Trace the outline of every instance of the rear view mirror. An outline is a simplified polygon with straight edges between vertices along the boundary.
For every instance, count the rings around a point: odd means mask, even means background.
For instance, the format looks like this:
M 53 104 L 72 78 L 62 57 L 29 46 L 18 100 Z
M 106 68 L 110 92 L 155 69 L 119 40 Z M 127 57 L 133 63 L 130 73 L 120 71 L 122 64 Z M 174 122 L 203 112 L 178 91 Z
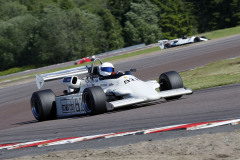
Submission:
M 136 72 L 138 70 L 135 68 L 131 69 L 130 68 L 130 72 Z

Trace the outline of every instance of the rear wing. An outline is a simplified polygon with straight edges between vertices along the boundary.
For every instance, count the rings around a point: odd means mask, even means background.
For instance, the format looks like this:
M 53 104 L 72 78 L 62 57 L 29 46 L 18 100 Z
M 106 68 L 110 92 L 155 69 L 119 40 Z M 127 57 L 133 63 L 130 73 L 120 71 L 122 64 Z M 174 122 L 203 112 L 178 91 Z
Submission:
M 87 66 L 84 66 L 80 67 L 69 69 L 59 71 L 55 72 L 53 72 L 45 74 L 35 75 L 36 77 L 36 81 L 38 89 L 41 89 L 43 86 L 45 81 L 50 81 L 63 78 L 68 76 L 72 76 L 77 75 L 88 73 L 88 69 Z

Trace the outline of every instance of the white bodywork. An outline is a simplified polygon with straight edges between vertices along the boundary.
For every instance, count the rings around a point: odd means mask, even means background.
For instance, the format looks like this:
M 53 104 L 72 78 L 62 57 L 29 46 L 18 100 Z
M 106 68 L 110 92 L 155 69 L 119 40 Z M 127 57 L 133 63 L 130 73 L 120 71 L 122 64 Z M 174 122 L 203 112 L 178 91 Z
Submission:
M 168 48 L 182 45 L 192 43 L 204 41 L 208 41 L 208 39 L 204 37 L 197 37 L 193 36 L 189 38 L 182 38 L 171 40 L 160 40 L 158 41 L 159 45 L 160 48 L 162 49 L 166 49 Z
M 61 96 L 56 97 L 57 118 L 59 118 L 74 115 L 79 115 L 87 113 L 85 108 L 82 102 L 82 94 L 85 88 L 96 86 L 100 86 L 103 90 L 107 97 L 110 96 L 121 97 L 120 101 L 119 99 L 115 100 L 106 102 L 107 110 L 112 110 L 119 107 L 145 102 L 156 100 L 173 96 L 183 95 L 192 93 L 192 90 L 186 88 L 182 88 L 165 91 L 159 92 L 155 91 L 160 85 L 156 80 L 148 81 L 143 81 L 130 74 L 117 74 L 110 78 L 105 79 L 100 76 L 92 74 L 95 61 L 98 60 L 102 63 L 102 60 L 97 59 L 93 62 L 92 66 L 80 67 L 73 69 L 45 74 L 40 75 L 36 75 L 36 79 L 37 85 L 39 89 L 43 86 L 44 81 L 54 80 L 59 78 L 63 78 L 62 83 L 68 86 L 68 94 Z M 76 76 L 70 76 L 71 75 L 83 74 L 88 72 L 88 75 L 81 79 Z M 72 91 L 77 88 L 79 89 L 77 93 Z M 64 77 L 69 75 L 70 77 Z

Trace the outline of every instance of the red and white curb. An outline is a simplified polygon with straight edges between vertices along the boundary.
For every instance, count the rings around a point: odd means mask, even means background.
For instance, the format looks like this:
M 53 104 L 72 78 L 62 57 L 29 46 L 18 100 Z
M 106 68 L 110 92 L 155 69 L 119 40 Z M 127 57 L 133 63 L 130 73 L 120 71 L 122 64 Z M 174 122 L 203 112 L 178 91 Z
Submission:
M 225 125 L 233 125 L 240 124 L 240 119 L 235 119 L 233 120 L 227 120 L 217 121 L 205 122 L 186 124 L 182 124 L 169 126 L 157 128 L 147 129 L 143 130 L 131 131 L 126 132 L 112 133 L 96 135 L 79 137 L 73 137 L 61 138 L 45 140 L 40 140 L 28 142 L 21 143 L 1 144 L 0 145 L 0 149 L 7 149 L 7 150 L 24 148 L 29 147 L 40 147 L 65 144 L 73 143 L 90 140 L 104 138 L 111 138 L 130 135 L 146 134 L 155 133 L 173 130 L 178 130 L 182 129 L 189 130 L 194 130 L 208 128 Z

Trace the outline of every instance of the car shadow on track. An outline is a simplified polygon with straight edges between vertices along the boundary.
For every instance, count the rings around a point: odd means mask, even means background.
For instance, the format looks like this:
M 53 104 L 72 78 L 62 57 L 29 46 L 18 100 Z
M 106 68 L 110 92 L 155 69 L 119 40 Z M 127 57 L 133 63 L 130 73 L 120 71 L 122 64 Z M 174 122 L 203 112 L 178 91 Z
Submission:
M 13 124 L 15 125 L 23 125 L 39 122 L 36 120 L 30 120 L 32 121 L 28 121 L 17 123 Z
M 176 101 L 183 99 L 186 99 L 184 98 L 180 98 L 178 99 L 172 100 L 168 100 L 168 101 L 164 99 L 157 100 L 155 101 L 147 102 L 136 104 L 129 106 L 124 107 L 116 109 L 112 111 L 110 111 L 106 113 L 103 114 L 111 114 L 119 112 L 123 112 L 125 111 L 137 109 L 150 106 L 156 105 L 163 104 L 171 102 Z
M 154 105 L 163 104 L 170 102 L 177 101 L 183 99 L 187 99 L 185 98 L 178 98 L 180 99 L 166 100 L 163 99 L 150 102 L 142 103 L 134 105 L 137 106 L 135 108 L 145 107 Z
M 183 99 L 186 99 L 184 98 L 178 98 L 180 99 L 170 100 L 166 101 L 165 99 L 155 100 L 157 101 L 146 102 L 138 104 L 136 104 L 129 106 L 118 108 L 114 110 L 106 112 L 104 115 L 108 114 L 112 114 L 116 113 L 123 112 L 131 110 L 133 110 L 145 107 L 156 105 L 163 104 L 171 102 L 176 101 Z M 58 118 L 61 119 L 70 119 L 68 120 L 74 119 L 85 118 L 93 116 L 98 116 L 96 115 L 82 115 L 78 116 L 73 116 L 62 118 Z M 40 122 L 36 120 L 33 120 L 24 122 L 16 123 L 16 125 L 25 125 L 33 123 L 38 123 Z M 53 120 L 48 120 L 50 121 L 58 120 L 56 119 L 51 119 Z M 103 114 L 99 114 L 99 115 L 103 115 Z
M 128 110 L 133 110 L 145 107 L 156 105 L 163 104 L 176 101 L 184 99 L 187 99 L 183 97 L 178 99 L 172 100 L 168 100 L 168 101 L 164 99 L 162 99 L 154 101 L 148 102 L 137 104 L 136 104 L 129 106 L 118 108 L 111 111 L 109 111 L 105 113 L 104 113 L 104 115 L 117 113 L 121 112 L 130 111 Z M 68 117 L 68 119 L 73 119 L 84 118 L 91 117 L 91 115 L 83 115 L 83 116 L 72 117 Z M 92 115 L 93 116 L 98 116 L 96 115 Z M 99 115 L 103 115 L 103 114 L 99 114 Z

